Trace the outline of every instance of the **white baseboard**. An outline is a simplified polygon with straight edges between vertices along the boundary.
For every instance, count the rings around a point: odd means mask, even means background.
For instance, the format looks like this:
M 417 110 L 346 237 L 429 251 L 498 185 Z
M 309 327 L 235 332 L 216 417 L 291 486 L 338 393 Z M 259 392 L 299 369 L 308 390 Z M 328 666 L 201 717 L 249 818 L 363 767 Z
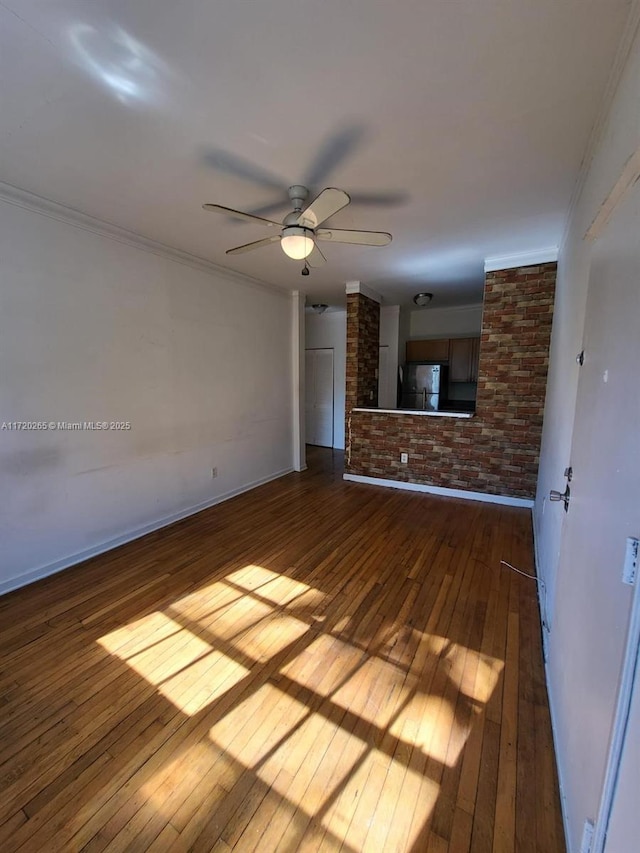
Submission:
M 538 583 L 538 600 L 543 648 L 543 653 L 546 689 L 550 712 L 555 764 L 557 773 L 566 849 L 568 853 L 573 853 L 571 848 L 566 803 L 563 773 L 559 758 L 559 755 L 555 706 L 548 666 L 549 656 L 549 641 L 550 633 L 545 626 L 546 612 L 546 587 L 544 600 Z M 538 518 L 534 511 L 532 515 L 533 521 L 532 527 L 535 568 L 537 578 L 544 584 L 544 580 L 538 546 Z
M 22 587 L 56 573 L 112 549 L 181 520 L 250 490 L 293 472 L 293 468 L 287 468 L 237 488 L 208 500 L 181 510 L 134 529 L 84 550 L 7 580 L 0 583 L 0 595 Z
M 548 662 L 545 661 L 544 666 L 548 700 L 550 712 L 552 735 L 554 750 L 555 763 L 558 776 L 558 782 L 560 797 L 560 801 L 566 847 L 567 853 L 574 853 L 571 847 L 571 837 L 569 832 L 568 817 L 566 805 L 564 778 L 561 764 L 559 760 L 559 755 L 557 730 L 555 706 L 548 667 Z
M 441 487 L 410 482 L 350 474 L 343 474 L 344 480 L 355 482 L 426 493 L 442 496 L 459 498 L 490 503 L 527 508 L 531 509 L 534 504 L 534 500 L 464 490 Z
M 538 579 L 537 589 L 539 612 L 542 628 L 543 650 L 545 663 L 548 657 L 548 641 L 550 633 L 549 624 L 547 620 L 547 607 L 546 586 L 544 574 L 538 546 L 538 517 L 535 510 L 535 501 L 532 513 L 532 530 L 535 572 Z

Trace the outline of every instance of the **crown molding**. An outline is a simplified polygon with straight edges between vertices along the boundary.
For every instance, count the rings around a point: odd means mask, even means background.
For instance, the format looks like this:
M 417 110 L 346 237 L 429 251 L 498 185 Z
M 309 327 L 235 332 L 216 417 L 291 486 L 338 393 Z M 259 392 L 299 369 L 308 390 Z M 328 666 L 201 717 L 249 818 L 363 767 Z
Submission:
M 291 291 L 238 272 L 195 255 L 180 250 L 111 223 L 84 213 L 76 209 L 42 197 L 4 182 L 0 182 L 0 201 L 40 214 L 91 233 L 117 241 L 207 273 L 220 276 L 242 285 L 270 291 L 277 295 L 289 298 Z
M 598 110 L 597 114 L 586 144 L 578 175 L 573 189 L 565 222 L 560 246 L 564 246 L 567 238 L 575 210 L 581 197 L 594 158 L 604 136 L 611 109 L 624 69 L 626 65 L 640 26 L 640 0 L 632 0 L 628 15 L 616 54 Z
M 359 293 L 369 298 L 378 303 L 382 303 L 382 296 L 375 291 L 359 281 L 347 281 L 345 289 L 347 295 L 357 293 Z
M 423 312 L 431 314 L 438 312 L 445 312 L 450 313 L 466 311 L 473 309 L 483 309 L 483 301 L 478 302 L 462 304 L 463 305 L 443 306 L 432 307 L 429 305 L 422 307 L 415 306 L 411 308 L 411 312 Z
M 628 190 L 640 179 L 640 148 L 639 147 L 628 160 L 618 180 L 598 211 L 591 225 L 585 234 L 585 239 L 593 240 L 597 239 L 612 216 L 615 210 L 626 195 Z
M 484 264 L 485 272 L 501 270 L 534 265 L 557 261 L 558 257 L 558 247 L 554 246 L 528 252 L 502 256 L 498 256 L 486 258 Z

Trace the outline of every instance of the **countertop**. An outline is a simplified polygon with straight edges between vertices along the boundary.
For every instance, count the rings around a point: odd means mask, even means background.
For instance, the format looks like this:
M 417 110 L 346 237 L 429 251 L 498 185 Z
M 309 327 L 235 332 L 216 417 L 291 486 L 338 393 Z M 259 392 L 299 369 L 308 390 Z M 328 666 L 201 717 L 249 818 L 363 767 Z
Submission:
M 393 414 L 417 416 L 421 416 L 459 418 L 473 418 L 476 412 L 466 411 L 457 411 L 443 410 L 433 411 L 410 409 L 397 409 L 366 407 L 355 407 L 352 411 L 361 412 L 367 412 L 375 414 Z

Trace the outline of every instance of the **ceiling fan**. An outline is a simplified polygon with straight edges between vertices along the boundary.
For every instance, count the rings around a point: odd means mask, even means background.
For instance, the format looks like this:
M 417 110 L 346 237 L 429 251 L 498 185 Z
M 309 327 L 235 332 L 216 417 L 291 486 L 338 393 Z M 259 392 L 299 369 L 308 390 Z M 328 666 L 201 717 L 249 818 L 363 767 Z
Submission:
M 391 242 L 393 236 L 386 232 L 382 232 L 321 228 L 322 223 L 350 203 L 351 199 L 345 191 L 334 188 L 326 188 L 307 206 L 303 207 L 309 195 L 308 189 L 300 184 L 289 187 L 288 194 L 294 209 L 284 217 L 282 223 L 215 204 L 204 204 L 203 209 L 225 214 L 231 217 L 278 229 L 280 233 L 227 250 L 225 254 L 232 255 L 245 253 L 279 241 L 284 252 L 292 259 L 303 260 L 311 267 L 318 267 L 325 263 L 326 259 L 316 243 L 320 241 L 336 242 L 359 245 L 384 246 Z

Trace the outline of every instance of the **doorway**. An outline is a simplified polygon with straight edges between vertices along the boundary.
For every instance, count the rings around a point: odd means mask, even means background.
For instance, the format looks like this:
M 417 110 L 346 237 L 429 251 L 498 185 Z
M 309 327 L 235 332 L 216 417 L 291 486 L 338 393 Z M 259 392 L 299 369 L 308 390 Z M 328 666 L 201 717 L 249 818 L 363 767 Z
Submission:
M 334 414 L 334 355 L 333 348 L 320 348 L 305 350 L 305 408 L 306 440 L 308 444 L 326 447 L 333 447 Z

